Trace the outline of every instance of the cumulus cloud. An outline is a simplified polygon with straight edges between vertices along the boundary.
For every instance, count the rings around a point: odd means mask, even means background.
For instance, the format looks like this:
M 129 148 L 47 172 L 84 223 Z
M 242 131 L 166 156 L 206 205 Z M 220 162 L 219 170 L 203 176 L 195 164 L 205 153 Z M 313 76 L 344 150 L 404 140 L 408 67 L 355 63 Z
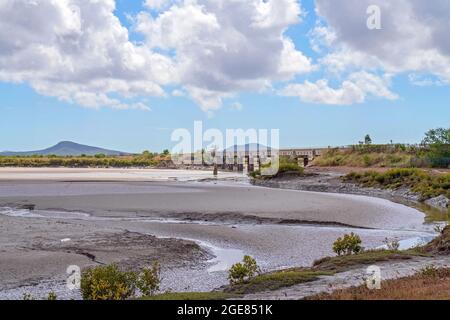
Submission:
M 335 0 L 316 0 L 316 11 L 328 25 L 336 36 L 334 50 L 321 61 L 326 65 L 335 70 L 340 70 L 354 66 L 364 68 L 380 68 L 391 73 L 412 72 L 430 73 L 444 79 L 450 79 L 450 41 L 448 35 L 450 28 L 450 2 L 446 0 L 427 1 L 419 0 L 398 0 L 394 1 L 372 0 L 350 0 L 340 1 L 338 5 Z M 380 6 L 382 30 L 368 30 L 367 25 L 367 8 L 371 5 Z
M 114 15 L 115 1 L 111 0 L 1 0 L 0 5 L 0 81 L 29 83 L 40 94 L 54 97 L 84 106 L 96 108 L 104 106 L 120 109 L 127 108 L 149 110 L 143 103 L 135 103 L 127 104 L 116 98 L 110 98 L 111 93 L 125 98 L 145 95 L 160 96 L 164 95 L 163 85 L 170 82 L 173 77 L 173 67 L 170 59 L 160 54 L 155 53 L 143 46 L 137 46 L 130 42 L 128 30 L 122 26 L 118 18 Z
M 328 80 L 324 79 L 319 80 L 314 83 L 307 81 L 301 84 L 290 84 L 280 92 L 281 95 L 298 97 L 304 102 L 321 104 L 338 105 L 348 105 L 365 102 L 368 96 L 372 96 L 385 98 L 391 100 L 397 99 L 397 96 L 388 89 L 389 85 L 389 77 L 382 78 L 373 74 L 365 72 L 352 73 L 347 80 L 345 80 L 339 88 L 334 88 L 330 87 Z
M 297 74 L 310 72 L 313 68 L 311 61 L 296 49 L 291 39 L 283 34 L 290 25 L 300 22 L 301 10 L 298 0 L 245 0 L 185 0 L 173 5 L 156 16 L 144 12 L 138 16 L 136 30 L 144 34 L 148 45 L 152 48 L 159 48 L 175 54 L 174 58 L 180 82 L 195 101 L 206 111 L 218 109 L 222 104 L 224 98 L 229 98 L 241 91 L 254 90 L 258 91 L 270 88 L 272 82 L 289 80 Z

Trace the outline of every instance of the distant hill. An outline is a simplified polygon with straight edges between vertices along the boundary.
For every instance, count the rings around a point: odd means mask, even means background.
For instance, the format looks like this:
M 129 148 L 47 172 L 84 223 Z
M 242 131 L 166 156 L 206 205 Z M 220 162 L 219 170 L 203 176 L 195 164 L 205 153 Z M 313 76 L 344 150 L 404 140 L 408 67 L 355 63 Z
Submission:
M 79 156 L 84 155 L 91 156 L 99 154 L 104 154 L 110 156 L 129 155 L 129 153 L 111 150 L 79 144 L 73 142 L 67 141 L 63 141 L 54 146 L 47 149 L 34 151 L 16 152 L 0 152 L 0 156 L 21 156 L 44 155 L 71 156 Z

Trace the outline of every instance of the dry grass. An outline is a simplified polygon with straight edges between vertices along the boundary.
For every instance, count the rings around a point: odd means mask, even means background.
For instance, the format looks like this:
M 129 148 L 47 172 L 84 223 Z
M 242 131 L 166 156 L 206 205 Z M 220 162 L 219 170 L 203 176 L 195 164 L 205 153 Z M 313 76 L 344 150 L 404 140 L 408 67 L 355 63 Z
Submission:
M 425 274 L 419 273 L 415 276 L 392 280 L 383 281 L 381 290 L 370 290 L 363 286 L 340 290 L 338 290 L 330 294 L 321 294 L 308 298 L 308 300 L 450 300 L 450 269 L 442 269 L 435 273 L 431 274 Z
M 400 151 L 391 153 L 381 152 L 357 152 L 353 150 L 339 150 L 331 149 L 323 154 L 322 156 L 314 160 L 313 165 L 320 167 L 338 167 L 342 166 L 367 168 L 372 167 L 396 167 L 398 168 L 411 166 L 411 162 L 414 156 Z
M 248 294 L 266 291 L 272 291 L 300 284 L 317 280 L 321 276 L 325 276 L 332 275 L 334 272 L 314 270 L 302 268 L 295 268 L 292 269 L 277 271 L 259 275 L 243 283 L 228 286 L 224 288 L 224 292 L 234 294 Z

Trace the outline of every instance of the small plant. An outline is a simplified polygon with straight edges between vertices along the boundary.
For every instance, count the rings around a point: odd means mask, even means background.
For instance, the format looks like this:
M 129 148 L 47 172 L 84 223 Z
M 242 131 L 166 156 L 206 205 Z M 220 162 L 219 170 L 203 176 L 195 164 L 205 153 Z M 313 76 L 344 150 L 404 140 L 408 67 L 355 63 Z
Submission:
M 161 276 L 161 268 L 159 262 L 154 262 L 151 268 L 144 268 L 138 278 L 137 283 L 137 287 L 141 292 L 145 296 L 152 296 L 160 290 Z
M 398 251 L 400 247 L 400 242 L 396 239 L 392 239 L 385 238 L 385 240 L 383 242 L 386 246 L 388 250 L 393 251 Z
M 50 301 L 55 301 L 57 300 L 57 296 L 54 292 L 50 292 L 47 297 L 47 300 Z
M 24 293 L 22 297 L 22 300 L 27 301 L 31 301 L 36 299 L 29 293 Z
M 257 274 L 260 273 L 260 269 L 255 259 L 249 256 L 245 256 L 242 263 L 237 263 L 233 265 L 229 271 L 229 280 L 231 285 L 239 284 L 244 282 L 252 278 Z
M 434 265 L 428 265 L 419 270 L 418 274 L 423 277 L 432 278 L 436 278 L 440 276 L 440 270 Z
M 444 228 L 445 230 L 446 225 L 438 224 L 440 225 L 436 225 L 434 228 L 434 230 L 436 233 L 443 234 Z
M 341 237 L 337 239 L 333 245 L 333 250 L 338 256 L 345 255 L 360 254 L 363 250 L 363 249 L 361 245 L 362 243 L 360 236 L 356 234 L 352 233 L 350 234 L 346 234 L 342 239 Z
M 137 275 L 133 272 L 121 272 L 116 264 L 106 266 L 101 266 L 89 269 L 83 272 L 81 279 L 81 291 L 82 295 L 85 300 L 125 300 L 135 296 Z

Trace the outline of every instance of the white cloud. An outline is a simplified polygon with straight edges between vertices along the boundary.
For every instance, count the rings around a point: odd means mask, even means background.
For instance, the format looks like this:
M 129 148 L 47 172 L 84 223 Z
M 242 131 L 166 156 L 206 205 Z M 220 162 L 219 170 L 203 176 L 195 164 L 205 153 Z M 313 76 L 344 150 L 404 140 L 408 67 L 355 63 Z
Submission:
M 1 0 L 0 5 L 0 81 L 29 83 L 37 92 L 83 106 L 96 108 L 104 106 L 120 109 L 130 108 L 148 110 L 142 103 L 133 103 L 127 104 L 115 98 L 110 98 L 110 93 L 126 98 L 137 96 L 164 96 L 162 85 L 170 82 L 173 77 L 173 67 L 170 59 L 160 54 L 155 53 L 143 46 L 137 46 L 129 41 L 128 30 L 123 27 L 114 13 L 115 0 L 98 0 L 94 1 L 80 0 Z
M 343 70 L 354 67 L 369 68 L 380 68 L 390 73 L 413 72 L 429 73 L 444 79 L 450 79 L 450 41 L 448 35 L 450 28 L 450 2 L 446 0 L 427 1 L 419 0 L 398 0 L 394 1 L 372 0 L 348 0 L 337 3 L 333 0 L 316 0 L 316 10 L 336 35 L 332 52 L 321 61 L 333 70 Z M 366 23 L 368 16 L 366 12 L 369 5 L 378 5 L 381 9 L 382 30 L 369 30 Z
M 329 86 L 328 80 L 323 79 L 313 83 L 306 81 L 302 84 L 290 84 L 279 93 L 282 95 L 299 97 L 303 102 L 312 103 L 334 105 L 349 105 L 357 103 L 363 103 L 369 95 L 384 98 L 391 100 L 397 99 L 397 96 L 388 89 L 389 81 L 388 77 L 382 78 L 366 72 L 358 72 L 350 75 L 348 79 L 343 82 L 339 88 L 333 88 Z
M 115 15 L 115 0 L 1 0 L 0 5 L 0 81 L 27 83 L 39 93 L 83 106 L 95 108 L 103 107 L 147 109 L 140 105 L 125 102 L 148 96 L 165 96 L 164 87 L 169 84 L 179 85 L 205 112 L 221 108 L 224 99 L 232 97 L 242 91 L 260 91 L 271 87 L 273 82 L 289 80 L 299 73 L 306 73 L 314 70 L 311 61 L 296 49 L 292 40 L 283 34 L 289 26 L 300 22 L 302 11 L 297 0 L 147 0 L 142 4 L 153 13 L 141 12 L 136 18 L 135 30 L 144 34 L 146 38 L 142 44 L 130 42 L 129 32 Z
M 146 7 L 150 9 L 157 9 L 157 10 L 165 7 L 169 5 L 170 4 L 170 0 L 145 0 L 144 4 L 145 6 Z
M 153 48 L 161 48 L 175 53 L 175 61 L 180 83 L 204 111 L 220 109 L 224 98 L 234 97 L 239 91 L 259 91 L 269 88 L 274 81 L 285 81 L 293 78 L 296 74 L 309 72 L 313 70 L 312 62 L 296 49 L 292 41 L 283 34 L 290 25 L 300 22 L 301 10 L 298 0 L 245 0 L 188 0 L 182 1 L 161 12 L 155 17 L 147 13 L 142 13 L 138 16 L 136 30 L 144 34 L 148 45 Z

